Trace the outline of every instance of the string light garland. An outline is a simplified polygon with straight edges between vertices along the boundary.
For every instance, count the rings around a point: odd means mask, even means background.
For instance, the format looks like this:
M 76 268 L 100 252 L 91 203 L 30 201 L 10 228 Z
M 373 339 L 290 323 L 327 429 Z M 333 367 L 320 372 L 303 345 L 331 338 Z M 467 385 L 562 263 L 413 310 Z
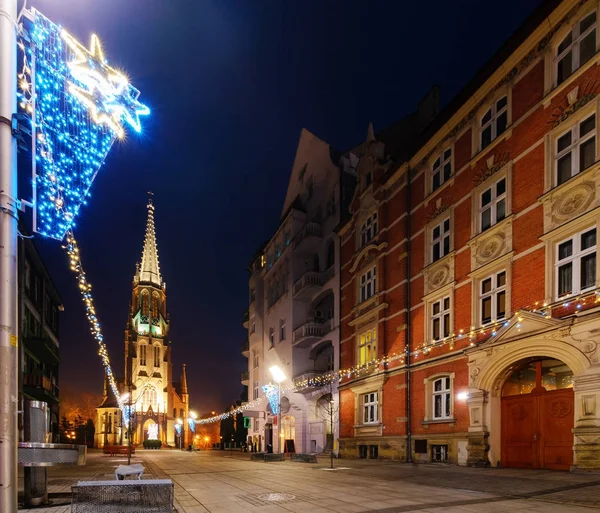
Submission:
M 64 30 L 33 8 L 26 16 L 20 28 L 19 49 L 23 56 L 23 66 L 18 76 L 20 112 L 31 120 L 32 138 L 32 175 L 33 199 L 35 211 L 34 230 L 46 237 L 62 240 L 69 229 L 73 226 L 81 205 L 85 205 L 92 182 L 116 139 L 124 136 L 123 122 L 139 133 L 141 129 L 139 117 L 150 113 L 149 109 L 138 101 L 139 91 L 132 86 L 124 75 L 108 65 L 97 36 L 93 36 L 89 51 Z
M 76 275 L 87 318 L 90 325 L 90 330 L 98 345 L 98 353 L 101 358 L 111 389 L 117 400 L 119 407 L 123 414 L 124 420 L 124 424 L 128 426 L 129 418 L 129 412 L 121 398 L 111 366 L 107 348 L 104 342 L 102 331 L 97 316 L 91 291 L 92 287 L 88 281 L 81 262 L 81 257 L 77 242 L 72 231 L 68 230 L 66 236 L 66 243 L 65 247 L 69 260 L 70 270 Z

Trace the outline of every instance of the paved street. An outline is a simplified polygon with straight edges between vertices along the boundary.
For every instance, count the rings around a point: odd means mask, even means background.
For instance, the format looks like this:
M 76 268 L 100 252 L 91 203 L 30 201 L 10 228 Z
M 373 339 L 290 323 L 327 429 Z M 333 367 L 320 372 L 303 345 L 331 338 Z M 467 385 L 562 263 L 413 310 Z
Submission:
M 327 469 L 328 461 L 321 459 L 319 464 L 250 462 L 248 455 L 217 451 L 190 453 L 175 451 L 142 451 L 134 459 L 146 467 L 144 478 L 170 478 L 175 482 L 176 506 L 178 513 L 291 512 L 371 512 L 388 513 L 418 511 L 423 512 L 502 512 L 506 511 L 582 513 L 600 509 L 600 475 L 542 471 L 525 471 L 510 469 L 476 469 L 439 465 L 408 465 L 400 463 L 358 460 L 335 460 L 336 470 Z M 86 467 L 51 468 L 49 472 L 49 492 L 66 493 L 77 480 L 114 479 L 114 468 L 124 460 L 91 451 Z M 69 499 L 57 497 L 52 507 L 33 510 L 48 513 L 66 513 L 70 511 Z

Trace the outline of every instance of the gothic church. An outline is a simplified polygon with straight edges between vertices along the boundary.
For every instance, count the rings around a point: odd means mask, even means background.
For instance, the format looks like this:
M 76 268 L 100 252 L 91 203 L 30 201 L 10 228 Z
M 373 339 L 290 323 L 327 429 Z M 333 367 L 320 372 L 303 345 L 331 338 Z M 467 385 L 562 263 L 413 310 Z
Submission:
M 132 296 L 125 337 L 125 377 L 117 382 L 122 394 L 128 394 L 126 404 L 131 403 L 132 433 L 132 444 L 137 445 L 149 438 L 156 438 L 171 446 L 185 446 L 190 436 L 187 420 L 189 416 L 189 396 L 187 388 L 186 371 L 184 363 L 179 383 L 172 383 L 172 359 L 169 335 L 169 317 L 166 306 L 166 285 L 161 279 L 154 222 L 154 206 L 151 199 L 148 205 L 148 216 L 141 264 L 137 263 L 132 285 Z M 97 408 L 95 446 L 127 444 L 127 429 L 122 427 L 121 411 L 105 377 L 103 403 Z

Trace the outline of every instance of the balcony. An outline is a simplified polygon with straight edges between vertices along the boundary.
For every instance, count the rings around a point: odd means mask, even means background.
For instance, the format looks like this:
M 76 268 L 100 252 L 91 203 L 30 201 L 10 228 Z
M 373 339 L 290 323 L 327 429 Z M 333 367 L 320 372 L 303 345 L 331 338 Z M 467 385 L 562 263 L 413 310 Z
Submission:
M 241 353 L 244 357 L 248 358 L 249 356 L 249 342 L 250 341 L 246 340 L 241 344 Z
M 249 321 L 249 310 L 246 310 L 246 311 L 243 318 L 243 327 L 246 329 L 248 329 Z
M 308 223 L 296 236 L 294 239 L 293 246 L 294 251 L 298 250 L 302 250 L 311 249 L 314 242 L 320 242 L 322 239 L 322 230 L 320 225 L 316 223 Z
M 25 345 L 29 351 L 35 355 L 39 361 L 51 364 L 60 364 L 59 349 L 55 342 L 47 338 L 35 337 L 25 337 L 24 340 Z
M 295 376 L 294 375 L 293 381 L 294 387 L 296 392 L 302 393 L 311 392 L 316 388 L 322 387 L 322 385 L 312 382 L 312 380 L 326 373 L 319 371 L 309 370 Z
M 294 283 L 293 290 L 293 298 L 305 302 L 309 302 L 313 297 L 334 275 L 334 268 L 332 265 L 330 268 L 323 272 L 308 271 Z
M 333 330 L 333 326 L 334 322 L 332 318 L 321 322 L 310 321 L 293 331 L 293 343 L 294 347 L 308 348 L 321 338 Z
M 249 371 L 243 371 L 241 374 L 241 384 L 245 386 L 249 386 Z
M 53 383 L 49 378 L 44 375 L 27 373 L 23 375 L 23 384 L 25 393 L 39 400 L 55 402 L 58 402 L 59 391 L 59 387 Z

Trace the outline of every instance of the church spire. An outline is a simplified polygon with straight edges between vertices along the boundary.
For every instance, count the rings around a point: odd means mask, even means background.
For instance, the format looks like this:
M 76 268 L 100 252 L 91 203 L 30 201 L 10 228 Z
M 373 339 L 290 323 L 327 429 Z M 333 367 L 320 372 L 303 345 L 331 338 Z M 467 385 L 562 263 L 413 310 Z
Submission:
M 182 364 L 182 372 L 180 384 L 180 390 L 183 397 L 184 394 L 188 394 L 187 382 L 186 371 L 186 364 Z
M 138 273 L 139 281 L 144 282 L 151 283 L 159 287 L 163 284 L 160 272 L 154 222 L 154 206 L 152 202 L 152 198 L 150 198 L 147 208 L 148 214 L 141 266 Z

